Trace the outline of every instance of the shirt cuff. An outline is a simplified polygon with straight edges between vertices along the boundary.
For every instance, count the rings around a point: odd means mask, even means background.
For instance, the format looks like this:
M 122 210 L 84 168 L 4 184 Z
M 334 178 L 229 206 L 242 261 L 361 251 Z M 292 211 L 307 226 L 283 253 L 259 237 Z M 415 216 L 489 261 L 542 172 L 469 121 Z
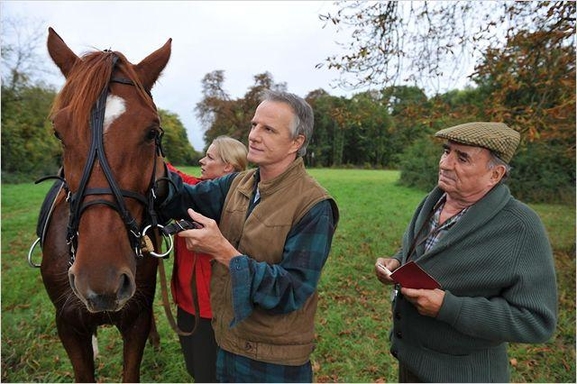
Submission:
M 231 277 L 232 293 L 234 317 L 230 325 L 231 328 L 250 316 L 254 308 L 252 301 L 250 300 L 251 278 L 249 263 L 249 259 L 245 254 L 231 258 L 229 265 L 229 272 Z

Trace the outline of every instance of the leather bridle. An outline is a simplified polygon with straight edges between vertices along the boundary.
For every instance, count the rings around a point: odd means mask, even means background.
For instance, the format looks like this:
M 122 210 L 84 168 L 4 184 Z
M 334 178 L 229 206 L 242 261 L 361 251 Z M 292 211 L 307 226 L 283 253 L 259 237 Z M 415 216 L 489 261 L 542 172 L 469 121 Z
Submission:
M 142 247 L 143 239 L 149 229 L 163 228 L 158 222 L 157 214 L 154 209 L 154 202 L 156 198 L 156 188 L 157 184 L 156 173 L 157 158 L 164 155 L 161 142 L 164 131 L 160 126 L 160 133 L 155 138 L 155 146 L 153 167 L 146 195 L 131 191 L 121 189 L 115 179 L 105 153 L 103 140 L 104 118 L 110 83 L 118 83 L 131 86 L 136 86 L 130 79 L 112 77 L 100 95 L 91 112 L 90 124 L 91 134 L 91 141 L 89 153 L 83 169 L 82 177 L 77 191 L 71 192 L 66 181 L 64 170 L 61 176 L 50 176 L 40 179 L 36 183 L 52 178 L 60 179 L 63 183 L 70 209 L 70 214 L 67 232 L 67 243 L 70 247 L 70 265 L 73 264 L 78 246 L 78 232 L 81 215 L 89 207 L 100 204 L 105 205 L 117 211 L 124 223 L 131 245 L 137 257 L 143 257 Z M 126 206 L 125 198 L 132 198 L 145 206 L 146 215 L 142 231 L 137 222 Z M 108 188 L 86 188 L 96 161 L 99 163 L 108 183 Z M 173 246 L 172 237 L 162 235 L 165 241 L 169 242 L 168 250 L 163 253 L 157 253 L 147 248 L 147 253 L 157 257 L 167 257 L 171 251 Z M 113 201 L 100 198 L 86 202 L 85 197 L 90 196 L 103 196 L 110 195 L 114 197 Z M 113 72 L 119 57 L 113 53 L 112 66 Z M 151 98 L 151 94 L 147 92 Z
M 166 177 L 156 178 L 157 157 L 164 156 L 162 145 L 163 128 L 159 127 L 160 133 L 155 138 L 155 146 L 153 166 L 149 184 L 145 195 L 135 192 L 121 189 L 115 179 L 105 154 L 103 137 L 105 109 L 110 83 L 118 83 L 131 86 L 136 86 L 129 78 L 112 77 L 100 95 L 91 112 L 90 124 L 91 134 L 91 141 L 89 153 L 83 169 L 82 177 L 77 192 L 71 193 L 62 167 L 58 175 L 44 177 L 36 181 L 36 183 L 49 179 L 58 179 L 60 183 L 42 226 L 47 227 L 57 196 L 64 189 L 70 210 L 69 222 L 67 229 L 67 242 L 70 254 L 69 267 L 74 263 L 76 251 L 78 244 L 78 232 L 81 215 L 87 208 L 99 204 L 105 205 L 117 211 L 124 222 L 131 245 L 137 258 L 143 257 L 143 248 L 152 256 L 160 258 L 159 265 L 163 305 L 171 327 L 181 336 L 188 336 L 195 332 L 199 323 L 199 318 L 195 311 L 195 323 L 191 332 L 182 331 L 178 326 L 170 309 L 165 271 L 162 259 L 168 257 L 173 247 L 173 238 L 162 231 L 157 230 L 164 227 L 159 223 L 154 207 L 157 183 L 161 180 L 172 183 L 170 179 Z M 145 206 L 146 216 L 143 223 L 144 228 L 141 232 L 139 225 L 126 206 L 124 198 L 133 198 Z M 108 183 L 109 188 L 86 188 L 96 161 L 98 161 Z M 162 236 L 164 242 L 169 244 L 165 253 L 156 253 L 149 244 L 147 233 L 151 228 L 157 237 Z M 46 228 L 41 228 L 39 237 L 32 245 L 28 253 L 28 262 L 30 266 L 38 268 L 42 265 L 32 262 L 32 254 L 37 244 L 42 245 Z M 191 279 L 191 290 L 193 294 L 195 310 L 199 308 L 195 279 Z M 114 196 L 114 201 L 99 198 L 85 202 L 86 196 L 101 196 L 110 195 Z M 119 57 L 113 54 L 112 67 L 112 74 Z M 152 95 L 147 91 L 148 96 L 152 99 Z

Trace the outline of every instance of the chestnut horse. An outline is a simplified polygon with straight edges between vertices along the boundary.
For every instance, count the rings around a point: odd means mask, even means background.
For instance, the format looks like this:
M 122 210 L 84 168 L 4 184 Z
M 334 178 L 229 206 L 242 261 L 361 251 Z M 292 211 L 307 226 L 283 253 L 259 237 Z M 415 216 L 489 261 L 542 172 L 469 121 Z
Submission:
M 153 322 L 152 307 L 156 286 L 158 259 L 150 256 L 151 250 L 142 248 L 143 235 L 152 227 L 155 233 L 157 225 L 153 199 L 160 193 L 157 182 L 165 172 L 161 143 L 162 130 L 156 107 L 150 94 L 151 89 L 169 60 L 171 49 L 171 40 L 137 64 L 132 64 L 120 53 L 107 50 L 90 52 L 79 58 L 53 29 L 49 28 L 47 43 L 49 54 L 67 80 L 55 100 L 51 113 L 55 136 L 61 141 L 63 150 L 60 180 L 61 189 L 56 196 L 42 243 L 41 275 L 46 289 L 56 309 L 56 323 L 59 336 L 70 359 L 77 382 L 95 382 L 95 369 L 92 339 L 99 325 L 114 324 L 123 337 L 123 382 L 139 382 L 143 351 Z

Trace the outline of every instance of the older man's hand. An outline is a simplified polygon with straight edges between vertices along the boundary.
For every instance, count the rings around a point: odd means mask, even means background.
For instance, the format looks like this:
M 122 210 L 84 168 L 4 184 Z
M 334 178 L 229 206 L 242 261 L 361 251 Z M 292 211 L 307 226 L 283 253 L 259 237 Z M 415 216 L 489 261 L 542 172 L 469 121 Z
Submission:
M 440 309 L 444 299 L 445 291 L 440 289 L 420 289 L 402 288 L 401 292 L 405 299 L 412 303 L 420 314 L 425 316 L 436 317 Z

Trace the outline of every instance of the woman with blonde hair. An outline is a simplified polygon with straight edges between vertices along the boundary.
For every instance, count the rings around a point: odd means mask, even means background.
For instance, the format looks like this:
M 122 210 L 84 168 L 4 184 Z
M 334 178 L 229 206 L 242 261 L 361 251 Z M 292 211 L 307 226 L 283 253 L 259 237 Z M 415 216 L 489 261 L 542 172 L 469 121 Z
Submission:
M 212 314 L 210 303 L 211 256 L 188 250 L 184 238 L 175 235 L 174 264 L 171 285 L 172 295 L 177 307 L 177 319 L 178 327 L 185 332 L 190 332 L 193 328 L 198 315 L 198 325 L 196 331 L 190 336 L 179 336 L 181 346 L 187 370 L 196 382 L 216 382 L 216 343 L 213 329 L 211 324 Z M 220 177 L 230 173 L 244 171 L 248 166 L 246 145 L 235 139 L 227 136 L 218 136 L 209 146 L 204 157 L 198 161 L 202 169 L 200 178 L 186 174 L 167 164 L 170 170 L 179 174 L 185 183 L 193 185 L 203 181 Z M 195 284 L 199 308 L 195 308 L 193 293 L 191 287 L 192 280 Z

